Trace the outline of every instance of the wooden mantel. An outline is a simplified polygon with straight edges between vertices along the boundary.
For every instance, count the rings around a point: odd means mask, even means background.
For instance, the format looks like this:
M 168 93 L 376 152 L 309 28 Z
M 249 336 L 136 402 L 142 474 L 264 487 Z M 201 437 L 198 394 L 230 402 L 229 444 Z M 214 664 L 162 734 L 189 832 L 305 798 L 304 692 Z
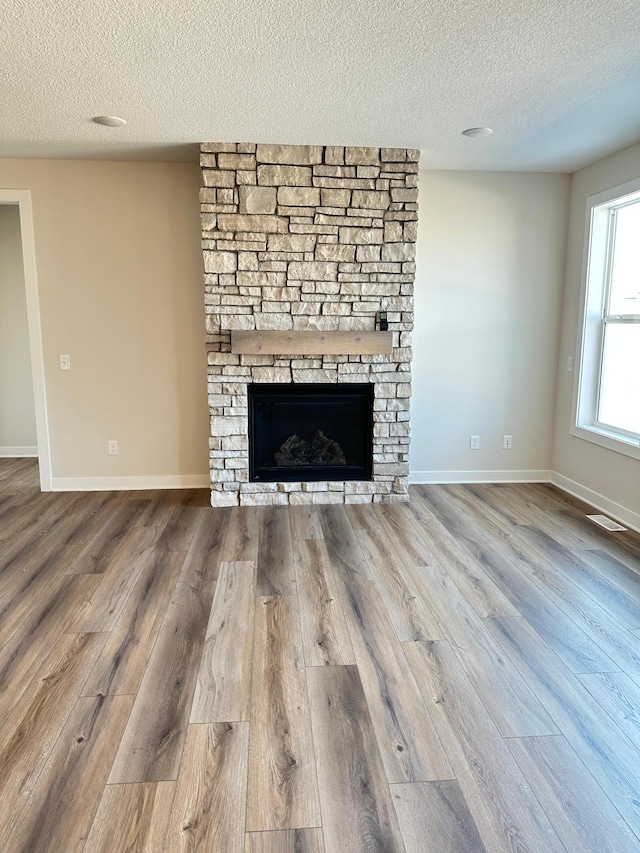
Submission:
M 388 331 L 231 331 L 231 352 L 238 354 L 311 355 L 345 355 L 356 354 L 369 355 L 392 354 L 392 333 Z

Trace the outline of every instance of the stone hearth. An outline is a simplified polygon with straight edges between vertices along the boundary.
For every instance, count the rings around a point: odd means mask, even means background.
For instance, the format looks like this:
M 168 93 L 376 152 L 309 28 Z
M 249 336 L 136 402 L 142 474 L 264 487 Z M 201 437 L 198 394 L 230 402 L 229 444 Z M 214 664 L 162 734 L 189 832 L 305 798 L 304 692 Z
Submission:
M 407 499 L 411 346 L 417 217 L 418 150 L 401 149 L 213 143 L 200 146 L 203 183 L 201 194 L 202 243 L 204 255 L 206 326 L 208 349 L 208 397 L 211 423 L 210 442 L 211 502 L 213 506 L 276 504 L 383 502 Z M 373 471 L 371 481 L 305 482 L 249 482 L 247 385 L 251 383 L 355 383 L 373 383 Z M 390 355 L 242 355 L 231 353 L 231 330 L 363 331 L 376 329 L 380 312 L 386 312 L 394 344 Z

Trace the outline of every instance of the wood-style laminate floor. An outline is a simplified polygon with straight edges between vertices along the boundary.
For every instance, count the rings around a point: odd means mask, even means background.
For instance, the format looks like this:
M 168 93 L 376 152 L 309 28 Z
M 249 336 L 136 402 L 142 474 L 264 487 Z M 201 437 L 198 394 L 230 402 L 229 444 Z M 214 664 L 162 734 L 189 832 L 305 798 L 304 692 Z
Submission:
M 606 533 L 585 520 L 585 506 L 547 485 L 412 487 L 410 504 L 211 510 L 205 491 L 40 494 L 35 460 L 0 460 L 0 850 L 21 853 L 212 851 L 216 853 L 528 853 L 627 853 L 640 850 L 640 535 Z

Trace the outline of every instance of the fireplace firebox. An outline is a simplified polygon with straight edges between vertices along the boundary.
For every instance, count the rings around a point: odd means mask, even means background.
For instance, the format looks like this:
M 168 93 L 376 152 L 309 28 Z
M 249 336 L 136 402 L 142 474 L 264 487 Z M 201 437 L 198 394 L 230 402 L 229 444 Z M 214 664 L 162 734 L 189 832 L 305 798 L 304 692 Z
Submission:
M 248 385 L 249 415 L 249 480 L 271 482 L 372 480 L 373 385 L 369 383 L 323 384 L 299 384 L 252 384 Z

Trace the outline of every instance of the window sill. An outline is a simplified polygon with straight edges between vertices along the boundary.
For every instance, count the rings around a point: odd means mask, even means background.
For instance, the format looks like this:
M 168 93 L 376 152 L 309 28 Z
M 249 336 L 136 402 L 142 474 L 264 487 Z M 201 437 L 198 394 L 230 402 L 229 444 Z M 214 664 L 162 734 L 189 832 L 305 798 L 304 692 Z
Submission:
M 594 425 L 577 425 L 570 428 L 571 435 L 601 446 L 613 451 L 636 459 L 640 459 L 640 443 L 636 439 L 609 431 L 605 430 Z

